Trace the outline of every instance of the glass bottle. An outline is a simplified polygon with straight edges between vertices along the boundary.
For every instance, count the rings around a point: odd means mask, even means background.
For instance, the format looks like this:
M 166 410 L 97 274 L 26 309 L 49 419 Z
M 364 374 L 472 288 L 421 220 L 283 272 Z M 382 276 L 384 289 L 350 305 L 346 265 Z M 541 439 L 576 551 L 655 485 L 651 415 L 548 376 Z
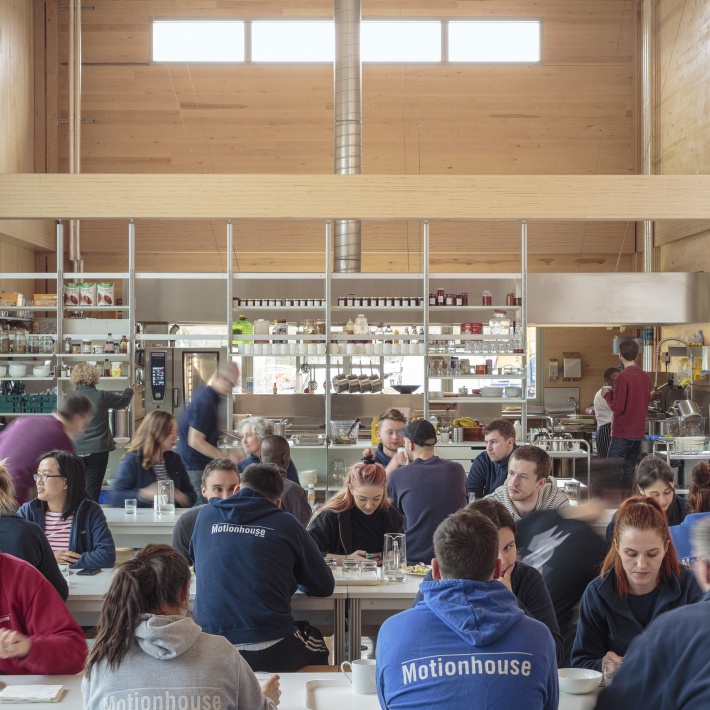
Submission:
M 311 510 L 315 510 L 316 503 L 315 502 L 315 484 L 309 482 L 308 487 L 307 500 Z
M 108 333 L 105 343 L 104 352 L 108 354 L 114 354 L 114 343 L 113 338 L 111 333 Z
M 119 352 L 122 354 L 127 354 L 128 350 L 128 340 L 126 335 L 124 334 L 121 339 L 119 345 Z
M 350 318 L 345 326 L 345 333 L 351 335 L 355 334 L 354 333 L 354 327 L 355 327 L 353 322 Z

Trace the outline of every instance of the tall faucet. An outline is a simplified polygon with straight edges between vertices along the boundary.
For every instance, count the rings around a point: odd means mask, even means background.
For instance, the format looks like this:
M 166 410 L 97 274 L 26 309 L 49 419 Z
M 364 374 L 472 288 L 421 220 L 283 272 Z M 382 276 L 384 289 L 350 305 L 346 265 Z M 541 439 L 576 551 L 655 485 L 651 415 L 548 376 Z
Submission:
M 579 415 L 579 405 L 576 399 L 572 396 L 570 396 L 567 401 L 568 403 L 572 402 L 574 405 L 575 409 L 574 411 L 575 415 Z
M 654 365 L 655 373 L 654 390 L 657 390 L 658 372 L 658 361 L 662 344 L 671 341 L 680 343 L 685 346 L 688 357 L 690 361 L 691 375 L 690 389 L 689 391 L 690 399 L 693 399 L 694 365 L 694 359 L 693 350 L 689 345 L 687 341 L 680 338 L 670 336 L 662 339 L 658 343 L 656 347 L 656 353 Z

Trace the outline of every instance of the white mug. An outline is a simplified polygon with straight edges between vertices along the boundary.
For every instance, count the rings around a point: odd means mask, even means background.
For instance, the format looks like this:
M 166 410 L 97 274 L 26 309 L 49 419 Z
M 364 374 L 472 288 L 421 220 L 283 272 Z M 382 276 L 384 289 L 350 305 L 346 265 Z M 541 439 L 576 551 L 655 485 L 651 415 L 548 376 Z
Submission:
M 360 659 L 352 661 L 344 661 L 341 665 L 341 670 L 346 677 L 351 682 L 353 693 L 358 694 L 372 694 L 376 693 L 376 661 L 373 659 Z M 351 676 L 346 673 L 345 666 L 350 666 L 351 672 Z

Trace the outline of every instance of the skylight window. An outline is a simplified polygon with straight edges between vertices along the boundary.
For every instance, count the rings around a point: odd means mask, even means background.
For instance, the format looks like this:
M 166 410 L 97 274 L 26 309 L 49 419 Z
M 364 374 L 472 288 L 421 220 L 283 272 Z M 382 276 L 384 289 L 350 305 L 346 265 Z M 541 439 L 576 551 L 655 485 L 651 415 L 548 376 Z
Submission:
M 509 63 L 524 63 L 541 62 L 541 26 L 539 21 L 450 21 L 448 37 L 448 58 L 450 62 Z
M 212 63 L 227 62 L 243 62 L 245 58 L 245 44 L 244 21 L 184 21 L 153 21 L 153 60 L 159 62 L 208 62 Z
M 363 62 L 399 63 L 404 62 L 441 63 L 441 22 L 435 21 L 367 21 L 362 23 L 361 38 L 361 56 Z
M 293 63 L 334 62 L 334 25 L 332 21 L 258 21 L 252 23 L 252 62 L 286 62 Z

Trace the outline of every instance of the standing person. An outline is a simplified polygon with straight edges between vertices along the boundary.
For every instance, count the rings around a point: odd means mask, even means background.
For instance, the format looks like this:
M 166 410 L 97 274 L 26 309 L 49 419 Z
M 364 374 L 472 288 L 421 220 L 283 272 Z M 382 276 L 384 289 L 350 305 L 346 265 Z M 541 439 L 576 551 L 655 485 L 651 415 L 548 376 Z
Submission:
M 82 672 L 87 653 L 87 645 L 82 631 L 58 593 L 39 571 L 28 562 L 0 552 L 0 675 L 30 675 L 75 674 Z
M 514 426 L 509 420 L 497 419 L 488 424 L 483 430 L 486 450 L 475 457 L 467 478 L 467 489 L 469 494 L 474 494 L 476 500 L 492 493 L 500 486 L 504 484 L 508 474 L 508 464 L 510 456 L 516 447 Z
M 387 619 L 380 629 L 376 672 L 378 698 L 383 709 L 414 708 L 433 708 L 449 710 L 480 705 L 498 710 L 556 710 L 559 696 L 554 644 L 548 627 L 526 615 L 509 589 L 499 581 L 501 561 L 498 557 L 498 532 L 493 522 L 482 514 L 462 509 L 439 524 L 434 536 L 435 557 L 432 561 L 433 581 L 421 583 L 424 600 L 412 608 Z
M 619 459 L 623 462 L 622 489 L 630 489 L 633 473 L 639 453 L 640 443 L 645 438 L 646 428 L 646 421 L 652 386 L 649 376 L 635 363 L 640 348 L 634 340 L 623 340 L 619 346 L 619 358 L 624 368 L 616 378 L 611 386 L 604 385 L 604 398 L 613 413 L 611 429 L 611 441 L 607 458 Z
M 123 507 L 126 499 L 132 498 L 138 501 L 138 507 L 153 507 L 153 496 L 157 494 L 157 480 L 172 480 L 174 484 L 175 506 L 189 508 L 195 504 L 197 496 L 180 455 L 173 451 L 177 438 L 177 420 L 169 413 L 162 410 L 156 410 L 149 413 L 142 422 L 132 439 L 128 452 L 121 462 L 111 484 L 110 497 L 112 507 Z
M 284 479 L 284 487 L 280 499 L 280 507 L 295 516 L 305 527 L 310 519 L 312 511 L 308 502 L 308 496 L 302 486 L 287 478 L 286 473 L 291 463 L 289 443 L 285 438 L 277 435 L 270 435 L 263 440 L 261 448 L 261 462 L 270 463 L 279 467 Z
M 252 464 L 242 473 L 240 491 L 226 499 L 213 498 L 199 514 L 190 546 L 190 556 L 194 559 L 197 584 L 194 610 L 196 619 L 208 633 L 222 635 L 236 647 L 253 670 L 268 670 L 278 672 L 294 672 L 306 665 L 327 663 L 329 653 L 320 631 L 304 621 L 294 622 L 291 610 L 291 598 L 299 587 L 309 596 L 329 597 L 334 591 L 334 577 L 317 546 L 305 529 L 295 518 L 278 507 L 279 497 L 283 489 L 283 479 L 278 468 L 271 464 Z
M 651 497 L 657 500 L 665 514 L 668 525 L 673 526 L 680 525 L 686 517 L 686 501 L 676 494 L 673 470 L 664 459 L 656 456 L 646 456 L 638 465 L 634 473 L 632 487 L 634 496 Z M 607 527 L 606 534 L 606 543 L 607 551 L 612 546 L 613 532 L 617 514 L 615 513 Z
M 652 498 L 633 497 L 624 501 L 619 509 L 613 536 L 613 544 L 603 563 L 600 576 L 589 584 L 582 599 L 576 637 L 573 645 L 571 660 L 573 666 L 601 671 L 604 663 L 621 664 L 630 643 L 655 618 L 672 609 L 699 601 L 702 595 L 691 571 L 679 564 L 670 536 L 665 516 L 658 502 Z
M 504 484 L 500 486 L 489 496 L 500 501 L 511 514 L 516 522 L 534 510 L 544 510 L 569 507 L 569 501 L 562 491 L 558 489 L 555 479 L 551 476 L 552 468 L 552 460 L 547 452 L 536 446 L 525 445 L 519 447 L 512 453 L 508 463 L 508 476 Z
M 374 450 L 368 446 L 363 452 L 363 462 L 370 463 L 379 463 L 384 467 L 388 476 L 397 468 L 408 463 L 408 459 L 405 453 L 397 451 L 403 444 L 403 439 L 397 432 L 406 424 L 407 418 L 399 409 L 391 408 L 379 415 L 377 434 L 380 442 Z
M 188 600 L 190 585 L 190 570 L 184 557 L 170 546 L 150 544 L 116 569 L 104 600 L 97 628 L 98 632 L 87 661 L 82 687 L 84 706 L 92 709 L 114 707 L 208 708 L 230 710 L 274 710 L 280 701 L 279 676 L 272 676 L 262 687 L 237 650 L 223 638 L 206 634 L 188 615 Z
M 695 577 L 703 594 L 702 599 L 697 603 L 667 612 L 656 619 L 632 642 L 621 666 L 611 685 L 602 690 L 596 706 L 597 710 L 626 710 L 630 708 L 677 709 L 697 709 L 710 707 L 710 655 L 707 650 L 707 641 L 710 636 L 710 543 L 710 519 L 704 519 L 694 526 L 692 533 L 693 554 L 696 558 L 694 569 Z
M 255 463 L 259 463 L 262 460 L 261 455 L 262 443 L 268 437 L 273 435 L 273 429 L 270 421 L 262 417 L 249 417 L 241 423 L 242 444 L 247 457 L 239 463 L 239 468 L 240 474 L 248 466 Z M 289 456 L 289 462 L 286 470 L 287 478 L 300 486 L 298 473 L 294 463 Z
M 37 524 L 44 531 L 58 563 L 69 563 L 71 568 L 111 568 L 115 563 L 116 556 L 115 545 L 103 509 L 86 495 L 86 473 L 84 463 L 80 457 L 65 451 L 50 451 L 42 456 L 35 479 L 37 483 L 37 499 L 25 503 L 18 511 L 19 515 Z
M 230 396 L 239 379 L 239 369 L 232 360 L 220 363 L 216 372 L 206 386 L 197 388 L 193 394 L 191 402 L 184 407 L 179 417 L 179 440 L 176 447 L 176 453 L 182 458 L 194 491 L 199 491 L 204 469 L 211 459 L 222 458 L 223 454 L 217 446 L 220 434 L 219 418 L 218 413 L 220 397 Z M 198 494 L 196 502 L 203 503 L 207 502 Z
M 207 465 L 203 474 L 201 490 L 203 497 L 208 501 L 214 498 L 226 499 L 239 490 L 240 478 L 236 463 L 228 459 L 212 459 Z M 197 517 L 206 504 L 195 506 L 184 513 L 176 520 L 173 530 L 172 545 L 179 551 L 192 563 L 189 554 L 190 541 L 192 537 Z
M 694 527 L 701 519 L 710 515 L 710 465 L 702 460 L 694 466 L 691 475 L 691 482 L 686 503 L 686 516 L 680 524 L 669 522 L 671 535 L 679 558 L 683 561 L 692 557 L 691 534 Z
M 363 560 L 369 555 L 382 555 L 385 533 L 402 533 L 403 516 L 392 504 L 387 494 L 387 476 L 382 464 L 358 462 L 348 470 L 342 489 L 334 494 L 313 516 L 308 525 L 308 531 L 324 556 L 335 557 L 341 564 L 343 559 L 353 558 Z
M 395 470 L 388 478 L 388 491 L 393 503 L 404 516 L 403 530 L 406 536 L 407 556 L 412 563 L 429 562 L 434 555 L 433 540 L 434 532 L 441 521 L 467 504 L 466 475 L 460 463 L 442 459 L 435 455 L 436 431 L 430 421 L 419 419 L 398 430 L 398 435 L 404 438 L 404 444 L 410 463 Z
M 13 481 L 17 503 L 21 505 L 31 498 L 31 492 L 34 487 L 33 477 L 37 469 L 37 460 L 44 452 L 55 449 L 76 452 L 73 441 L 81 436 L 92 418 L 94 408 L 90 399 L 82 393 L 71 392 L 59 404 L 58 410 L 55 414 L 44 416 L 31 416 L 15 418 L 0 434 L 0 460 L 4 459 Z
M 64 601 L 68 595 L 68 584 L 59 569 L 57 561 L 46 537 L 39 526 L 17 515 L 17 508 L 14 497 L 14 487 L 4 462 L 0 461 L 0 550 L 28 562 L 38 569 L 56 590 Z
M 596 441 L 596 451 L 597 457 L 602 459 L 607 458 L 611 439 L 611 425 L 613 417 L 613 413 L 605 398 L 606 387 L 613 388 L 615 380 L 619 373 L 619 368 L 611 367 L 605 370 L 603 374 L 603 380 L 604 384 L 597 392 L 594 397 L 593 406 L 597 424 Z
M 77 392 L 84 394 L 91 400 L 94 406 L 94 414 L 83 435 L 75 441 L 77 454 L 83 458 L 87 472 L 87 492 L 90 498 L 98 503 L 101 489 L 109 459 L 109 453 L 116 448 L 113 435 L 109 428 L 108 409 L 124 409 L 128 407 L 136 390 L 135 386 L 124 390 L 122 394 L 96 389 L 100 376 L 98 369 L 87 362 L 80 362 L 72 370 L 71 381 L 75 386 Z

